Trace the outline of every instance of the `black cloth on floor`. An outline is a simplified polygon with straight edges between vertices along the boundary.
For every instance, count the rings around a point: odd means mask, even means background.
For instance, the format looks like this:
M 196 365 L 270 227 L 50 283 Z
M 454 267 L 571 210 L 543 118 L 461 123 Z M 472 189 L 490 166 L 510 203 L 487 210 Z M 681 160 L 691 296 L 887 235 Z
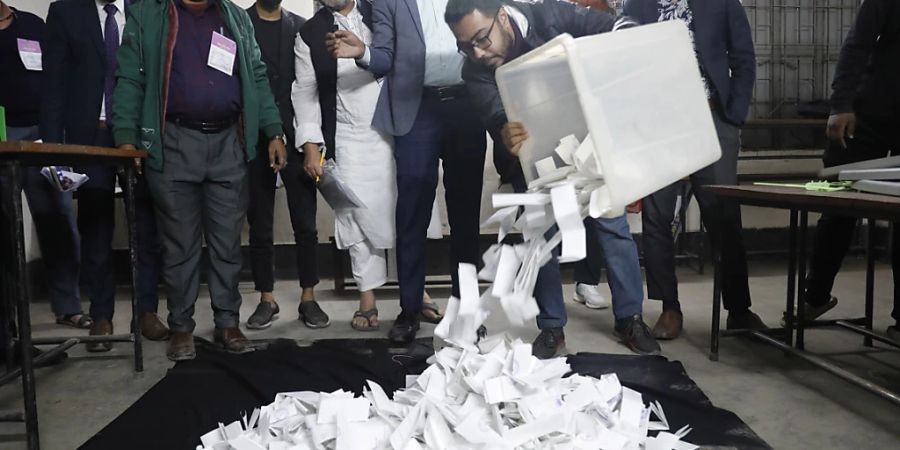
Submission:
M 329 392 L 339 389 L 351 390 L 359 394 L 367 379 L 377 382 L 389 393 L 405 385 L 405 375 L 421 373 L 427 366 L 425 361 L 432 353 L 430 339 L 420 339 L 407 348 L 395 348 L 386 340 L 322 340 L 309 347 L 297 347 L 293 341 L 276 340 L 265 349 L 243 355 L 232 355 L 213 350 L 209 346 L 198 345 L 197 360 L 177 364 L 166 376 L 120 416 L 83 445 L 80 449 L 194 449 L 200 442 L 200 436 L 215 428 L 219 422 L 227 424 L 240 418 L 241 413 L 271 403 L 278 392 L 310 390 Z M 713 407 L 705 395 L 687 375 L 681 364 L 656 357 L 580 354 L 569 358 L 574 371 L 588 375 L 616 372 L 624 385 L 643 392 L 645 401 L 659 400 L 674 430 L 688 423 L 695 429 L 686 439 L 698 445 L 746 448 L 771 448 L 733 413 Z

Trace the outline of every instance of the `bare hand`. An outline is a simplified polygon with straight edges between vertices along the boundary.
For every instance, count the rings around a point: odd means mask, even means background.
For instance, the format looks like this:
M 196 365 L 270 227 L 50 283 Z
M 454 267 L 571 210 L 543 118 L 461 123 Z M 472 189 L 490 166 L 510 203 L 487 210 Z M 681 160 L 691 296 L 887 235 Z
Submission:
M 855 113 L 850 112 L 848 113 L 844 113 L 832 114 L 828 119 L 826 131 L 826 136 L 831 140 L 839 140 L 843 148 L 847 148 L 846 140 L 845 137 L 853 140 L 855 132 L 857 119 Z
M 142 158 L 134 158 L 133 162 L 135 170 L 137 174 L 142 174 Z M 123 144 L 118 147 L 119 150 L 126 151 L 137 151 L 137 149 L 134 145 L 130 144 Z
M 280 137 L 269 141 L 268 152 L 270 167 L 276 172 L 283 170 L 287 164 L 287 154 L 284 142 Z
M 626 212 L 629 213 L 633 214 L 637 214 L 642 212 L 642 200 L 638 200 L 626 206 Z
M 321 152 L 317 149 L 304 148 L 304 170 L 311 178 L 316 180 L 324 174 L 324 171 L 321 164 Z
M 510 153 L 518 157 L 519 152 L 524 141 L 528 139 L 528 134 L 523 124 L 518 122 L 508 122 L 501 130 L 501 134 L 503 143 Z
M 365 52 L 365 44 L 352 32 L 344 30 L 340 30 L 326 35 L 326 46 L 330 53 L 336 58 L 351 58 L 356 59 L 362 57 Z

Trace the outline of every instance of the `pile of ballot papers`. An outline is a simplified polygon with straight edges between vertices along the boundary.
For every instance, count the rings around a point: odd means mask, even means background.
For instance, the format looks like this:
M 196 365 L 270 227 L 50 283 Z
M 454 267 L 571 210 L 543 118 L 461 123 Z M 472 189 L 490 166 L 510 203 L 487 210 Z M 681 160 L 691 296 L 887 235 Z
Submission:
M 404 450 L 425 449 L 619 449 L 677 450 L 698 448 L 681 440 L 691 431 L 688 427 L 670 432 L 666 416 L 658 403 L 644 404 L 641 394 L 621 385 L 615 373 L 596 378 L 577 375 L 566 376 L 571 370 L 564 357 L 540 361 L 531 355 L 531 344 L 502 340 L 470 350 L 447 347 L 432 355 L 431 364 L 421 375 L 408 377 L 406 389 L 398 390 L 390 399 L 379 384 L 369 381 L 360 398 L 342 390 L 330 393 L 296 392 L 277 394 L 274 402 L 229 425 L 222 424 L 202 437 L 198 450 L 251 450 L 326 449 L 349 450 L 384 449 Z
M 597 378 L 574 375 L 564 358 L 540 360 L 532 355 L 532 346 L 512 337 L 510 330 L 531 323 L 539 311 L 533 293 L 539 269 L 552 258 L 552 251 L 561 244 L 560 262 L 577 261 L 586 256 L 584 219 L 603 194 L 603 178 L 588 136 L 582 143 L 570 135 L 561 141 L 555 153 L 562 164 L 558 168 L 554 158 L 536 162 L 539 177 L 530 183 L 527 194 L 494 194 L 493 206 L 499 209 L 485 224 L 499 224 L 498 242 L 484 254 L 484 268 L 479 272 L 472 264 L 459 264 L 460 297 L 450 297 L 444 318 L 435 330 L 435 354 L 429 361 L 430 365 L 419 377 L 409 377 L 406 388 L 394 392 L 391 399 L 378 384 L 370 381 L 361 398 L 342 390 L 329 393 L 303 392 L 279 393 L 274 402 L 231 424 L 222 425 L 203 436 L 197 450 L 378 449 L 542 449 L 615 450 L 632 449 L 661 450 L 698 448 L 682 440 L 691 429 L 671 430 L 659 403 L 644 404 L 641 394 L 622 386 L 614 373 Z M 513 246 L 503 243 L 507 233 L 520 232 L 524 242 Z M 481 295 L 479 279 L 492 283 Z

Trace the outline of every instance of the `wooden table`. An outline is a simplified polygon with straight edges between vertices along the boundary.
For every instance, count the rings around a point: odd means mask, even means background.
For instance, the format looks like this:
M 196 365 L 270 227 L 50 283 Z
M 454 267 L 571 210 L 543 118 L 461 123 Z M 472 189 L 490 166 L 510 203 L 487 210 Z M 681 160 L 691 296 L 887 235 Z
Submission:
M 0 385 L 13 381 L 21 375 L 23 388 L 24 415 L 15 412 L 0 414 L 0 418 L 17 421 L 25 421 L 28 449 L 39 449 L 38 423 L 35 388 L 34 365 L 44 360 L 50 359 L 74 345 L 90 342 L 133 342 L 135 371 L 143 371 L 143 365 L 140 327 L 136 308 L 136 227 L 134 205 L 135 172 L 133 162 L 135 158 L 145 158 L 147 153 L 140 151 L 127 151 L 111 148 L 26 142 L 0 142 L 0 174 L 5 176 L 7 185 L 2 200 L 4 209 L 9 212 L 8 223 L 10 234 L 0 239 L 8 239 L 14 252 L 10 260 L 9 268 L 3 288 L 4 300 L 1 305 L 5 324 L 0 324 L 9 328 L 12 322 L 11 308 L 16 308 L 18 333 L 7 350 L 7 371 L 0 376 Z M 67 166 L 98 165 L 114 165 L 124 172 L 126 182 L 124 187 L 132 281 L 132 318 L 130 334 L 125 335 L 68 337 L 32 339 L 30 320 L 31 289 L 26 266 L 24 232 L 20 176 L 22 166 L 44 166 L 48 165 Z M 31 354 L 32 345 L 57 345 L 53 349 L 34 359 Z M 20 368 L 15 368 L 14 355 L 17 347 L 21 356 Z
M 720 337 L 737 335 L 750 336 L 762 342 L 779 348 L 849 381 L 900 406 L 900 395 L 848 371 L 804 350 L 805 329 L 816 327 L 838 327 L 863 335 L 865 346 L 872 346 L 874 340 L 900 348 L 900 344 L 873 331 L 874 267 L 873 237 L 875 230 L 875 220 L 900 221 L 900 197 L 849 191 L 833 192 L 814 192 L 799 188 L 764 186 L 706 186 L 705 189 L 718 196 L 742 205 L 790 210 L 790 216 L 788 278 L 786 300 L 785 327 L 763 331 L 749 330 L 720 330 L 721 292 L 720 255 L 715 255 L 715 268 L 710 359 L 717 362 Z M 866 239 L 866 273 L 865 312 L 863 317 L 849 319 L 804 321 L 797 318 L 803 317 L 805 302 L 801 301 L 806 285 L 808 214 L 811 212 L 847 216 L 868 219 L 868 231 Z

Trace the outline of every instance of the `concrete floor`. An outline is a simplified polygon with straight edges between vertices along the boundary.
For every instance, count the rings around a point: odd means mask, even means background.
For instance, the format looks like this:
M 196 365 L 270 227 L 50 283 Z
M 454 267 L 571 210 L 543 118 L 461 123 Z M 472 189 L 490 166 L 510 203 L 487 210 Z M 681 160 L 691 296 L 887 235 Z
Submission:
M 698 275 L 688 269 L 680 269 L 686 328 L 683 338 L 663 344 L 663 355 L 683 363 L 689 374 L 717 406 L 734 411 L 776 449 L 883 449 L 900 447 L 900 409 L 831 375 L 794 358 L 786 359 L 780 351 L 743 340 L 731 339 L 723 341 L 720 363 L 707 360 L 711 287 L 711 275 Z M 44 449 L 74 449 L 109 423 L 163 377 L 172 364 L 165 358 L 165 343 L 147 342 L 144 373 L 134 373 L 130 346 L 119 343 L 109 355 L 88 357 L 81 346 L 69 351 L 70 358 L 64 365 L 37 371 L 41 444 Z M 816 330 L 809 333 L 806 348 L 840 362 L 844 367 L 900 392 L 900 352 L 878 344 L 874 349 L 862 347 L 862 338 L 839 330 Z M 309 330 L 294 320 L 296 285 L 288 281 L 277 284 L 277 294 L 283 311 L 281 319 L 269 330 L 246 333 L 252 338 L 282 337 L 306 340 L 360 336 L 349 327 L 349 319 L 357 305 L 353 295 L 338 297 L 330 289 L 330 282 L 323 283 L 318 295 L 324 309 L 332 316 L 333 326 L 323 330 Z M 610 311 L 592 311 L 567 300 L 570 319 L 566 332 L 569 351 L 628 353 L 611 335 L 612 319 Z M 776 326 L 783 312 L 785 287 L 784 263 L 779 261 L 752 261 L 754 308 L 770 325 Z M 862 315 L 864 284 L 862 265 L 851 261 L 837 283 L 835 294 L 844 300 L 829 316 L 845 317 Z M 876 328 L 882 332 L 890 323 L 891 272 L 887 266 L 879 264 L 876 277 Z M 48 303 L 37 303 L 33 309 L 35 336 L 78 332 L 53 325 Z M 0 449 L 24 448 L 24 425 L 0 423 Z M 398 311 L 396 290 L 381 291 L 379 307 L 385 330 Z M 212 320 L 205 291 L 197 307 L 198 335 L 211 338 Z M 0 388 L 0 409 L 20 407 L 20 384 L 13 384 Z M 242 318 L 248 317 L 258 300 L 250 284 L 244 284 Z M 127 302 L 117 304 L 116 330 L 125 330 L 129 318 Z M 645 314 L 651 325 L 659 312 L 658 302 L 647 302 Z M 566 299 L 571 299 L 573 285 L 565 285 Z M 447 296 L 446 292 L 432 291 L 433 297 Z M 432 326 L 426 325 L 423 334 L 432 332 Z

